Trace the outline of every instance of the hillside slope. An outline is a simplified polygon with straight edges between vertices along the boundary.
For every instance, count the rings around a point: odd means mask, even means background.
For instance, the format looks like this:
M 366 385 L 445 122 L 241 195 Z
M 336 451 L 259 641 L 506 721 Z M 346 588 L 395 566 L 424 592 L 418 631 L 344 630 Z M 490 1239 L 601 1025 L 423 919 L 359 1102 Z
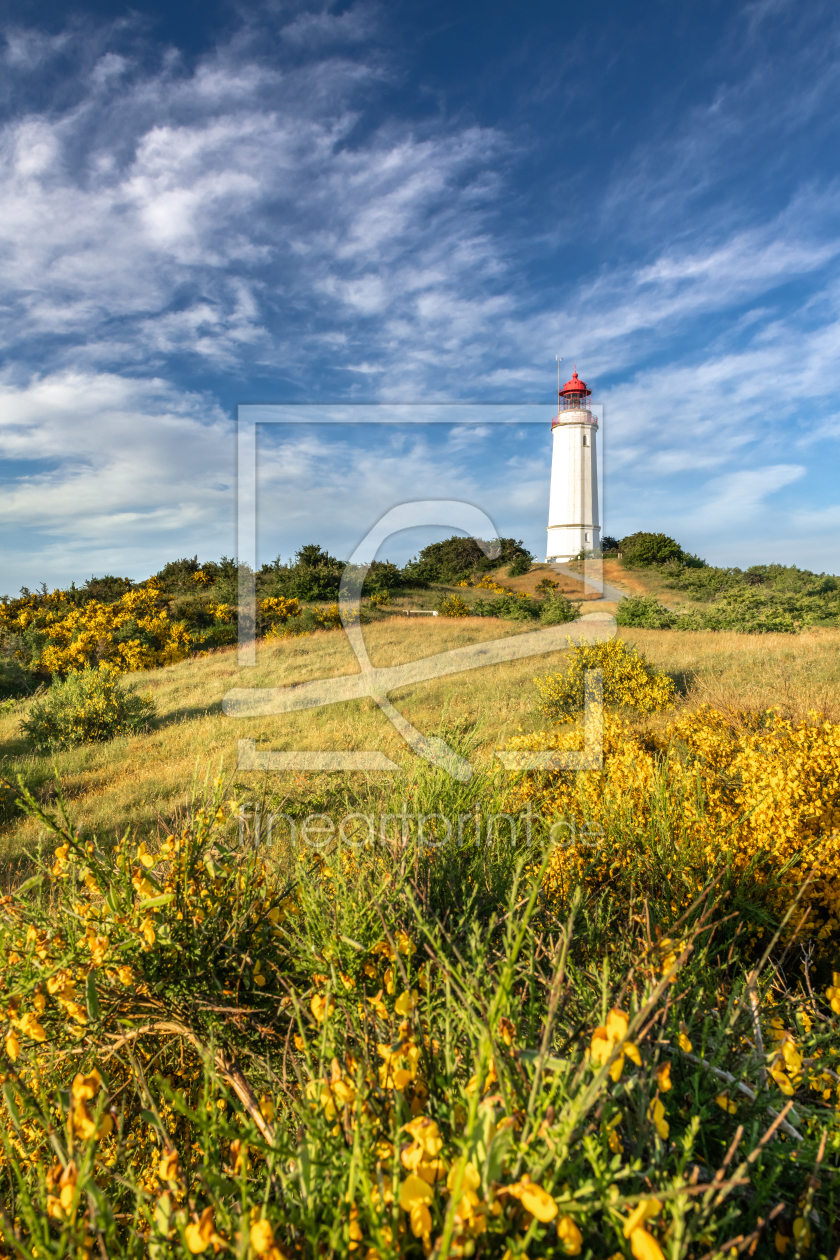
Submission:
M 222 698 L 231 687 L 280 685 L 358 672 L 357 664 L 343 631 L 261 643 L 256 670 L 242 672 L 233 648 L 126 678 L 155 699 L 158 715 L 148 734 L 75 748 L 51 758 L 34 756 L 18 734 L 27 701 L 0 712 L 0 773 L 13 782 L 18 773 L 47 801 L 54 791 L 54 774 L 59 773 L 74 816 L 81 825 L 109 835 L 121 830 L 129 816 L 140 830 L 155 828 L 158 817 L 169 818 L 185 804 L 196 776 L 220 770 L 233 777 L 242 798 L 259 797 L 265 785 L 264 773 L 236 772 L 237 740 L 250 738 L 263 750 L 380 750 L 411 774 L 418 760 L 370 698 L 282 716 L 232 719 L 222 713 Z M 840 718 L 840 631 L 818 630 L 797 636 L 717 634 L 624 629 L 622 637 L 637 644 L 654 663 L 674 674 L 683 706 L 704 703 L 764 708 L 774 703 L 791 714 L 816 709 Z M 485 760 L 512 735 L 545 725 L 536 708 L 534 677 L 560 665 L 563 653 L 496 665 L 407 687 L 390 698 L 419 731 L 473 743 L 471 757 Z M 395 617 L 366 627 L 365 634 L 374 666 L 391 665 L 464 645 L 528 631 L 531 626 L 479 618 L 411 620 Z M 268 775 L 268 790 L 290 811 L 324 808 L 329 801 L 375 799 L 389 776 L 356 774 Z M 6 813 L 0 822 L 0 855 L 8 858 L 37 839 L 38 827 Z

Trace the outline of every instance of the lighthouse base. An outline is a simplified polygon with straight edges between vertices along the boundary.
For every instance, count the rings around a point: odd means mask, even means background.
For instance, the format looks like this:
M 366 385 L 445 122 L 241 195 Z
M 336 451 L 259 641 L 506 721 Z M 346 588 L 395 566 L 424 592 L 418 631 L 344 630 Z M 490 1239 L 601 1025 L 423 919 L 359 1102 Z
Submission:
M 582 553 L 600 552 L 600 527 L 589 524 L 575 525 L 549 526 L 547 532 L 546 563 L 557 562 L 564 563 L 576 558 Z

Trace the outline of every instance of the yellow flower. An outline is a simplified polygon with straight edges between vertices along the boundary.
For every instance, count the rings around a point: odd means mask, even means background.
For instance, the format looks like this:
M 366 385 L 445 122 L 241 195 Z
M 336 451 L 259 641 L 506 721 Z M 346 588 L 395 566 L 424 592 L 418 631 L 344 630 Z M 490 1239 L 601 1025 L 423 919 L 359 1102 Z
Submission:
M 78 1002 L 71 998 L 66 998 L 59 995 L 59 1000 L 68 1014 L 79 1024 L 87 1024 L 87 1014 L 84 1008 Z
M 310 1005 L 313 1015 L 318 1022 L 322 1022 L 333 1013 L 335 1006 L 334 998 L 323 995 L 317 994 L 312 997 Z
M 544 1223 L 550 1222 L 557 1215 L 558 1209 L 554 1200 L 542 1187 L 532 1182 L 526 1173 L 518 1182 L 506 1188 L 509 1193 L 518 1199 L 529 1212 L 539 1220 Z
M 132 967 L 125 965 L 117 967 L 117 973 L 120 983 L 125 986 L 130 986 L 134 981 L 134 973 Z
M 565 1254 L 572 1256 L 577 1255 L 581 1252 L 583 1239 L 580 1231 L 570 1215 L 562 1215 L 557 1222 L 557 1236 Z
M 27 1036 L 33 1040 L 40 1043 L 46 1041 L 47 1037 L 46 1032 L 33 1013 L 26 1013 L 20 1018 L 19 1023 L 20 1030 Z
M 258 1255 L 264 1255 L 273 1247 L 274 1243 L 273 1229 L 269 1221 L 263 1219 L 252 1224 L 250 1230 L 250 1238 L 251 1246 Z
M 443 1160 L 430 1157 L 424 1153 L 421 1145 L 416 1142 L 401 1152 L 401 1162 L 406 1169 L 424 1180 L 431 1186 L 444 1177 L 446 1172 L 446 1166 Z
M 511 1046 L 517 1030 L 515 1024 L 504 1016 L 500 1021 L 499 1026 L 499 1034 L 506 1045 Z
M 662 1208 L 662 1203 L 654 1197 L 639 1202 L 625 1222 L 623 1228 L 624 1239 L 630 1239 L 634 1231 L 640 1229 L 644 1223 L 659 1214 Z
M 110 1116 L 105 1115 L 97 1127 L 94 1116 L 85 1101 L 80 1099 L 75 1105 L 71 1114 L 73 1131 L 85 1140 L 95 1136 L 98 1140 L 109 1135 L 113 1130 L 113 1123 Z
M 810 1225 L 804 1217 L 798 1216 L 793 1223 L 793 1236 L 799 1250 L 804 1251 L 810 1247 L 811 1239 L 811 1230 Z
M 609 1073 L 613 1081 L 618 1081 L 622 1073 L 625 1057 L 630 1058 L 637 1066 L 641 1066 L 641 1058 L 637 1047 L 633 1042 L 625 1040 L 629 1025 L 629 1017 L 623 1012 L 614 1008 L 608 1016 L 606 1024 L 595 1029 L 591 1042 L 590 1051 L 591 1062 L 598 1067 L 605 1065 L 620 1045 L 620 1050 L 611 1066 Z
M 263 1094 L 260 1099 L 259 1107 L 261 1113 L 266 1120 L 270 1123 L 275 1119 L 275 1108 L 272 1098 L 267 1094 Z
M 688 1036 L 688 1030 L 685 1024 L 681 1021 L 680 1026 L 680 1033 L 678 1039 L 678 1043 L 683 1052 L 688 1053 L 692 1053 L 692 1044 Z
M 661 968 L 661 974 L 664 976 L 674 967 L 684 948 L 684 945 L 671 939 L 666 937 L 659 944 L 659 949 L 662 953 Z
M 636 1228 L 630 1236 L 631 1251 L 636 1260 L 665 1260 L 663 1253 L 656 1240 L 645 1228 Z
M 358 1221 L 358 1209 L 354 1204 L 351 1208 L 348 1226 L 349 1245 L 348 1250 L 352 1251 L 357 1250 L 359 1245 L 363 1238 L 362 1231 Z
M 793 1075 L 801 1071 L 802 1063 L 802 1058 L 792 1038 L 787 1036 L 782 1045 L 782 1053 L 788 1071 Z
M 789 1078 L 781 1067 L 775 1062 L 768 1070 L 771 1077 L 775 1082 L 783 1094 L 787 1096 L 792 1096 L 795 1092 L 794 1087 Z
M 737 1110 L 737 1106 L 735 1102 L 729 1098 L 728 1092 L 725 1091 L 715 1097 L 715 1101 L 719 1107 L 730 1114 L 735 1114 Z
M 440 1136 L 436 1122 L 426 1117 L 418 1116 L 409 1123 L 403 1126 L 404 1131 L 409 1133 L 427 1156 L 434 1157 L 438 1155 L 442 1148 L 443 1142 Z
M 14 1029 L 11 1029 L 7 1035 L 5 1042 L 6 1053 L 9 1059 L 14 1063 L 17 1059 L 21 1050 L 20 1041 Z
M 665 1092 L 669 1091 L 672 1087 L 670 1076 L 671 1066 L 669 1061 L 659 1066 L 655 1073 L 658 1087 L 660 1091 Z
M 836 1014 L 840 1014 L 840 973 L 832 972 L 832 985 L 826 989 L 826 997 L 828 998 L 832 1011 Z
M 414 990 L 410 992 L 405 992 L 395 1001 L 395 1012 L 402 1018 L 406 1018 L 415 1008 L 418 995 L 418 991 Z
M 401 1185 L 399 1203 L 402 1210 L 408 1213 L 413 1236 L 429 1240 L 432 1224 L 428 1204 L 433 1200 L 434 1191 L 427 1181 L 415 1175 L 409 1175 Z
M 462 1191 L 475 1191 L 480 1187 L 481 1181 L 480 1175 L 476 1166 L 472 1161 L 468 1161 L 460 1172 Z M 459 1167 L 456 1163 L 450 1170 L 447 1180 L 447 1187 L 450 1191 L 454 1191 L 459 1175 Z
M 315 1102 L 321 1106 L 328 1120 L 334 1120 L 336 1116 L 335 1100 L 328 1083 L 319 1077 L 308 1082 L 305 1089 L 306 1097 Z
M 62 874 L 64 866 L 67 861 L 69 849 L 69 844 L 65 844 L 55 849 L 55 863 L 52 869 L 52 874 L 58 876 Z
M 75 1214 L 74 1203 L 78 1178 L 76 1163 L 71 1160 L 63 1170 L 58 1181 L 59 1196 L 48 1196 L 48 1215 L 59 1220 L 66 1219 Z M 48 1187 L 53 1177 L 51 1173 L 47 1180 Z
M 185 1238 L 188 1248 L 192 1254 L 199 1254 L 203 1252 L 212 1244 L 215 1252 L 225 1241 L 216 1233 L 214 1218 L 214 1208 L 210 1205 L 202 1213 L 198 1221 L 194 1221 L 185 1228 Z
M 669 1125 L 665 1117 L 665 1110 L 661 1101 L 658 1098 L 651 1101 L 648 1110 L 648 1119 L 653 1122 L 660 1137 L 663 1141 L 667 1140 L 669 1133 Z
M 80 1101 L 93 1099 L 102 1084 L 102 1078 L 96 1067 L 89 1075 L 77 1074 L 74 1078 L 71 1087 L 71 1096 L 74 1103 Z
M 180 1178 L 180 1166 L 178 1152 L 174 1149 L 164 1149 L 159 1162 L 158 1173 L 159 1179 L 163 1182 L 177 1182 Z

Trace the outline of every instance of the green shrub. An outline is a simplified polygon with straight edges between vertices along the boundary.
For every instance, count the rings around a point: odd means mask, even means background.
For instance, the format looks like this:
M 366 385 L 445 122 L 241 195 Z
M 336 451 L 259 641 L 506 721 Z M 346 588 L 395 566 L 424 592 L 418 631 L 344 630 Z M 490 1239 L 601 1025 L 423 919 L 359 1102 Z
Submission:
M 621 544 L 622 559 L 626 565 L 644 567 L 663 564 L 668 561 L 682 559 L 682 548 L 675 540 L 661 533 L 653 533 L 645 531 L 639 531 L 622 539 Z
M 547 625 L 560 624 L 575 620 L 579 613 L 579 607 L 572 604 L 562 592 L 553 592 L 546 595 L 539 610 L 540 623 Z
M 728 630 L 746 634 L 765 633 L 797 633 L 806 623 L 803 616 L 785 606 L 785 602 L 765 599 L 760 596 L 751 599 L 747 592 L 736 592 L 736 598 L 730 597 L 707 608 L 696 609 L 676 619 L 675 627 L 682 630 Z
M 639 531 L 622 539 L 620 546 L 623 563 L 629 567 L 647 567 L 674 564 L 681 567 L 704 568 L 706 563 L 698 557 L 684 551 L 675 540 L 661 533 Z
M 133 734 L 144 728 L 154 713 L 154 702 L 137 694 L 134 688 L 121 683 L 119 670 L 103 662 L 96 671 L 90 667 L 71 673 L 63 681 L 55 681 L 44 697 L 33 702 L 26 717 L 21 720 L 21 730 L 39 752 L 47 752 L 80 744 L 106 741 L 120 735 Z
M 24 669 L 20 663 L 12 657 L 0 655 L 0 699 L 13 698 L 31 694 L 39 684 L 30 671 Z
M 653 629 L 671 629 L 677 621 L 676 615 L 650 596 L 634 596 L 623 599 L 619 604 L 616 613 L 616 622 L 619 626 Z
M 509 577 L 517 577 L 528 573 L 531 568 L 533 558 L 528 552 L 521 552 L 516 555 L 507 571 Z
M 531 558 L 520 540 L 509 538 L 498 538 L 490 541 L 495 544 L 495 554 L 489 558 L 474 538 L 455 535 L 443 541 L 431 544 L 422 549 L 419 556 L 410 561 L 402 570 L 404 582 L 409 585 L 457 581 L 473 572 L 487 572 L 502 565 L 511 564 L 519 557 Z
M 543 602 L 526 598 L 512 593 L 503 595 L 491 600 L 477 600 L 471 611 L 473 615 L 497 617 L 508 620 L 535 620 L 539 617 Z

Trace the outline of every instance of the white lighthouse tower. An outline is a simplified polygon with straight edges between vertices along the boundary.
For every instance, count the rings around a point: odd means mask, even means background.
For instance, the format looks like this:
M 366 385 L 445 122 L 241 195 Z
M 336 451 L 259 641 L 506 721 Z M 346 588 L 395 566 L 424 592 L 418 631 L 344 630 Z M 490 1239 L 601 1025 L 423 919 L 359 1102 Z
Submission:
M 558 392 L 558 413 L 552 422 L 552 458 L 546 561 L 568 561 L 582 552 L 600 549 L 600 528 L 597 477 L 597 420 L 587 406 L 591 391 L 574 370 L 572 378 Z

